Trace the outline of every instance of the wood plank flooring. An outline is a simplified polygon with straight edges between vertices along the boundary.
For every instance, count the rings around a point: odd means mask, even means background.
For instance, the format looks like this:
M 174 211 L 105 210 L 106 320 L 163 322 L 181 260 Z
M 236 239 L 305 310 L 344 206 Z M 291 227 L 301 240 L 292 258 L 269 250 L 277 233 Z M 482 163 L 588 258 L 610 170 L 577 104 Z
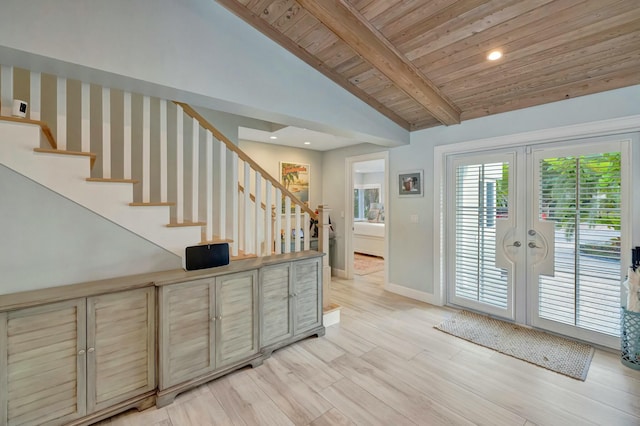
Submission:
M 301 425 L 323 426 L 332 425 L 527 425 L 640 425 L 640 372 L 621 366 L 618 354 L 597 350 L 585 382 L 578 381 L 439 332 L 432 327 L 455 312 L 450 309 L 431 306 L 384 291 L 382 287 L 383 272 L 358 277 L 351 281 L 333 279 L 333 301 L 342 306 L 341 323 L 328 328 L 324 338 L 311 338 L 275 352 L 263 365 L 254 369 L 247 368 L 178 396 L 173 404 L 161 409 L 152 408 L 142 412 L 132 410 L 98 424 L 110 426 Z

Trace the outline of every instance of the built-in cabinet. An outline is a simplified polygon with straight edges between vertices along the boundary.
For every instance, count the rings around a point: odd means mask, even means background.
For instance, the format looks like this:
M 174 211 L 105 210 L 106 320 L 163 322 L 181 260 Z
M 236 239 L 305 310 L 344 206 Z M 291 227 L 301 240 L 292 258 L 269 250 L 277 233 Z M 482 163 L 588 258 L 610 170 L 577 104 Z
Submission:
M 266 353 L 297 340 L 310 331 L 314 334 L 323 333 L 318 327 L 322 328 L 322 301 L 321 288 L 318 284 L 321 280 L 321 265 L 319 257 L 303 261 L 278 264 L 262 268 L 260 272 L 260 295 L 261 307 L 260 322 L 261 350 Z
M 252 270 L 200 280 L 169 285 L 159 286 L 159 319 L 160 327 L 159 340 L 160 352 L 159 407 L 168 403 L 185 388 L 181 384 L 191 385 L 189 381 L 195 379 L 204 379 L 238 363 L 253 361 L 258 353 L 258 301 L 257 270 Z
M 155 390 L 155 317 L 154 292 L 152 287 L 124 292 L 72 300 L 35 307 L 0 313 L 0 425 L 61 425 L 98 412 L 103 409 Z
M 207 271 L 191 272 L 178 271 L 136 276 L 0 296 L 0 426 L 21 425 L 81 425 L 90 424 L 130 408 L 144 409 L 155 403 L 160 407 L 172 402 L 177 394 L 247 365 L 257 366 L 276 349 L 312 335 L 323 336 L 322 313 L 322 272 L 321 255 L 305 252 L 241 262 Z

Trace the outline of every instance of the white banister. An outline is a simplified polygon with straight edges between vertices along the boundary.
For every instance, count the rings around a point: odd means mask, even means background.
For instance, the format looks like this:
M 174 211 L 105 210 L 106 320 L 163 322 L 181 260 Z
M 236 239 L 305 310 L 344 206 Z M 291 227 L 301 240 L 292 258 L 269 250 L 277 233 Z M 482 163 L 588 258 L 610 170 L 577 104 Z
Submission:
M 265 201 L 264 224 L 264 232 L 265 252 L 265 256 L 268 256 L 272 254 L 273 241 L 272 232 L 272 185 L 271 181 L 267 180 L 265 182 Z
M 81 152 L 90 152 L 90 106 L 90 85 L 87 83 L 81 83 L 81 121 L 80 125 L 81 129 Z M 125 156 L 126 154 L 126 147 L 125 149 Z
M 294 246 L 295 252 L 299 252 L 301 248 L 301 210 L 300 205 L 296 204 L 295 207 L 295 235 Z
M 304 235 L 304 248 L 303 248 L 305 251 L 310 250 L 310 242 L 312 234 L 312 233 L 310 229 L 310 217 L 309 213 L 305 212 L 303 217 L 304 217 L 303 223 Z
M 30 119 L 39 121 L 41 118 L 41 73 L 32 71 L 30 74 L 30 89 L 29 112 L 29 117 Z
M 220 140 L 215 140 L 218 153 L 218 175 L 216 176 L 218 192 L 218 201 L 217 206 L 218 218 L 218 225 L 217 225 L 219 237 L 224 240 L 227 234 L 226 229 L 227 213 L 227 205 L 226 201 L 227 197 L 227 166 L 227 150 L 225 145 Z M 236 170 L 236 178 L 232 181 L 237 183 L 237 167 Z M 237 224 L 237 213 L 235 213 L 234 219 Z M 237 160 L 233 163 L 237 164 Z M 237 190 L 233 192 L 237 194 Z
M 206 163 L 205 198 L 206 216 L 205 237 L 205 241 L 213 241 L 213 195 L 212 191 L 213 181 L 213 136 L 210 131 L 206 131 L 205 157 Z
M 244 238 L 244 248 L 245 254 L 250 253 L 251 243 L 251 233 L 250 228 L 251 224 L 250 205 L 250 170 L 251 170 L 250 166 L 247 162 L 243 162 L 244 164 L 244 168 L 243 183 L 244 187 L 243 198 L 243 214 L 244 218 L 243 222 Z
M 284 208 L 285 216 L 285 227 L 284 232 L 285 240 L 284 253 L 291 253 L 291 236 L 292 232 L 291 217 L 291 199 L 287 196 L 285 196 L 285 210 Z
M 239 208 L 238 191 L 236 185 L 239 177 L 238 166 L 239 159 L 237 153 L 232 152 L 231 157 L 231 162 L 232 168 L 230 172 L 231 176 L 231 181 L 233 184 L 231 190 L 231 205 L 232 211 L 231 215 L 232 219 L 232 256 L 238 256 L 239 252 Z
M 159 132 L 160 166 L 160 201 L 164 203 L 168 202 L 168 192 L 167 187 L 168 181 L 167 138 L 167 101 L 163 99 L 160 99 L 159 110 Z
M 150 153 L 150 96 L 143 96 L 142 128 L 143 132 L 142 137 L 142 203 L 150 203 L 150 166 L 151 162 Z
M 131 115 L 132 110 L 131 107 L 131 93 L 125 90 L 123 93 L 123 179 L 131 179 L 132 175 L 131 170 L 131 161 L 132 155 L 131 134 L 132 128 L 131 124 L 132 120 Z
M 56 141 L 59 150 L 67 150 L 67 83 L 65 78 L 57 77 L 56 82 L 57 93 L 56 114 L 57 118 L 56 123 Z
M 255 171 L 255 181 L 254 196 L 255 200 L 254 205 L 254 217 L 255 221 L 254 230 L 254 234 L 255 254 L 260 257 L 262 252 L 261 247 L 261 239 L 260 230 L 262 226 L 263 222 L 262 217 L 262 210 L 261 206 L 262 202 L 262 181 L 260 173 L 257 171 Z M 244 190 L 248 191 L 249 187 Z
M 101 122 L 102 129 L 102 177 L 106 179 L 111 178 L 111 125 L 110 112 L 111 108 L 110 97 L 110 88 L 102 87 L 102 124 Z
M 276 187 L 275 196 L 276 205 L 275 210 L 275 227 L 274 231 L 275 249 L 275 254 L 281 254 L 282 252 L 283 235 L 282 226 L 282 193 L 280 189 Z
M 199 221 L 199 131 L 200 127 L 198 121 L 192 118 L 192 150 L 191 167 L 192 171 L 191 176 L 191 221 L 195 223 Z
M 183 214 L 184 206 L 183 178 L 183 165 L 184 135 L 183 122 L 184 116 L 182 106 L 181 108 L 178 104 L 176 114 L 176 223 L 183 223 L 184 217 L 184 212 Z
M 4 66 L 4 65 L 0 67 L 0 115 L 5 116 L 12 116 L 13 96 L 13 66 Z

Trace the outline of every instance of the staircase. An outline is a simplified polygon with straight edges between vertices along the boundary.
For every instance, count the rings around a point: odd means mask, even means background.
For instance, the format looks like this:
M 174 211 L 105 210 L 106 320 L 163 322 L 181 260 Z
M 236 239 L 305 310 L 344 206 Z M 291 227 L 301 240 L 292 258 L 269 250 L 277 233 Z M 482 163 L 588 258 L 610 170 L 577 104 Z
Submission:
M 0 69 L 0 162 L 10 168 L 181 257 L 186 246 L 219 242 L 229 242 L 232 259 L 266 256 L 309 249 L 310 239 L 281 230 L 309 230 L 311 221 L 320 221 L 319 251 L 328 251 L 328 241 L 322 227 L 327 221 L 319 216 L 222 134 L 190 105 L 153 97 L 3 65 Z M 13 99 L 23 99 L 29 103 L 26 118 L 11 117 Z

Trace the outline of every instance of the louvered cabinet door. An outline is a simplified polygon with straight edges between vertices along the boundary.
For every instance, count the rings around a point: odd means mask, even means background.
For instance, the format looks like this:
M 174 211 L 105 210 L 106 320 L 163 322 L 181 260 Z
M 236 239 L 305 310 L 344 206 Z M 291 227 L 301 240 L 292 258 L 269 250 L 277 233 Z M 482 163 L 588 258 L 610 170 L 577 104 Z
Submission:
M 237 362 L 258 352 L 257 299 L 257 271 L 244 272 L 216 277 L 216 310 L 217 314 L 216 321 L 216 367 L 219 368 Z
M 291 303 L 292 299 L 291 282 L 291 263 L 286 263 L 263 268 L 260 272 L 260 284 L 259 289 L 261 305 L 260 324 L 260 333 L 261 347 L 268 346 L 285 340 L 291 337 L 293 333 L 292 322 L 292 314 Z
M 155 389 L 155 288 L 141 289 L 87 298 L 87 398 L 88 412 L 96 411 Z
M 322 324 L 322 296 L 321 292 L 322 282 L 321 258 L 316 258 L 307 261 L 295 262 L 293 266 L 294 334 L 297 334 L 306 331 Z
M 2 357 L 0 364 L 0 415 L 0 425 L 61 425 L 85 415 L 86 364 L 86 311 L 85 299 L 80 299 L 0 314 L 0 353 Z
M 159 379 L 160 389 L 165 389 L 171 386 L 214 371 L 215 365 L 215 356 L 213 352 L 215 335 L 215 328 L 213 324 L 215 315 L 215 289 L 214 280 L 202 280 L 190 282 L 163 286 L 159 288 L 159 345 L 160 349 L 159 370 Z

